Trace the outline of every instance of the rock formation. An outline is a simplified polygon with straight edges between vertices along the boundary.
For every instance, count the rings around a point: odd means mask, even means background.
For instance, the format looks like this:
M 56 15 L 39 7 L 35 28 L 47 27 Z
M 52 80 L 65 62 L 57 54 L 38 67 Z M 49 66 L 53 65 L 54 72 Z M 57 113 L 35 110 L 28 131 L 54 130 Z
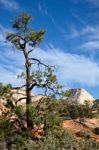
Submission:
M 70 102 L 74 102 L 80 104 L 85 104 L 86 102 L 90 104 L 94 104 L 93 103 L 94 98 L 91 96 L 92 95 L 88 93 L 85 89 L 79 88 L 77 89 L 70 89 L 66 91 L 66 99 L 70 101 Z
M 19 90 L 15 90 L 15 89 L 11 91 L 11 98 L 14 104 L 21 98 L 26 97 L 26 91 L 23 89 Z M 32 102 L 37 102 L 44 96 L 40 95 L 34 95 L 32 92 Z M 26 103 L 26 99 L 23 99 L 16 104 L 18 105 L 24 105 Z
M 7 106 L 6 108 L 2 102 L 0 102 L 0 116 L 4 116 L 3 115 L 8 113 L 10 110 L 9 108 L 8 110 Z

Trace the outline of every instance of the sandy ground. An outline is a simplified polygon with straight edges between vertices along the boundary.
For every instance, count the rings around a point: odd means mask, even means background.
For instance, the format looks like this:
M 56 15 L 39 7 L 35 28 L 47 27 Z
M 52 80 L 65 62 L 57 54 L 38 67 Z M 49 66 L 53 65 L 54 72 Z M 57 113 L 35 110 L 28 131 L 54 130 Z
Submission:
M 78 132 L 83 131 L 84 132 L 88 132 L 89 133 L 91 138 L 94 140 L 98 141 L 99 143 L 99 135 L 97 135 L 93 133 L 93 129 L 96 127 L 99 127 L 99 119 L 86 119 L 86 122 L 82 124 L 80 123 L 76 120 L 77 121 L 69 120 L 65 120 L 63 123 L 63 127 L 68 130 L 75 134 Z

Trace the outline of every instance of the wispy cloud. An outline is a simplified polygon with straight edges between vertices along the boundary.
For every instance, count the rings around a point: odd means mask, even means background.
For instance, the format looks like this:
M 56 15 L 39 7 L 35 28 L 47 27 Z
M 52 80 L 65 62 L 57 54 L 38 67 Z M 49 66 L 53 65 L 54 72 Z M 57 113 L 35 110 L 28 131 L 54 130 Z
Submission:
M 79 45 L 75 45 L 77 46 L 73 48 L 79 49 L 82 50 L 80 49 L 89 50 L 95 50 L 99 49 L 99 25 L 95 25 L 93 26 L 87 23 L 80 17 L 76 14 L 72 12 L 73 17 L 81 24 L 82 28 L 80 27 L 79 29 L 79 26 L 65 24 L 67 25 L 66 28 L 67 26 L 67 31 L 64 30 L 63 35 L 64 39 L 67 40 L 71 40 L 78 39 L 79 41 Z M 79 39 L 84 39 L 82 40 Z M 81 42 L 82 41 L 84 42 Z
M 95 86 L 99 85 L 99 81 L 98 83 L 99 77 L 99 67 L 98 63 L 94 60 L 91 60 L 91 58 L 88 58 L 82 55 L 73 54 L 64 52 L 62 49 L 54 47 L 54 46 L 52 43 L 51 46 L 48 46 L 47 50 L 39 48 L 36 48 L 35 52 L 34 50 L 33 56 L 38 58 L 42 60 L 44 62 L 51 65 L 56 65 L 56 73 L 60 82 L 67 87 L 69 85 L 71 85 L 75 83 L 79 83 L 80 85 Z M 1 55 L 4 59 L 2 63 L 0 61 L 0 81 L 6 83 L 11 83 L 15 85 L 18 85 L 16 76 L 23 70 L 22 65 L 24 64 L 24 60 L 21 56 L 20 58 L 21 53 L 17 53 L 17 50 L 13 56 L 12 53 L 13 53 L 10 48 L 9 50 L 9 54 L 7 50 L 6 49 L 6 53 L 3 54 L 1 51 Z M 6 64 L 6 61 L 10 61 L 8 62 Z M 14 55 L 14 59 L 13 57 Z M 16 65 L 17 63 L 17 67 Z M 12 60 L 14 61 L 11 61 Z
M 19 8 L 19 4 L 14 0 L 0 0 L 0 4 L 6 8 L 6 9 L 13 10 L 17 10 Z
M 63 35 L 66 41 L 67 40 L 68 40 L 81 37 L 82 36 L 88 36 L 95 33 L 96 29 L 94 27 L 88 26 L 87 26 L 83 28 L 78 30 L 75 26 L 70 25 L 68 26 L 67 24 L 67 33 L 64 29 L 64 34 Z
M 4 28 L 0 23 L 0 42 L 4 41 Z
M 0 82 L 3 82 L 4 84 L 8 83 L 12 83 L 14 85 L 18 85 L 23 82 L 20 81 L 22 80 L 17 80 L 17 75 L 24 70 L 24 62 L 23 64 L 24 60 L 21 54 L 17 51 L 11 47 L 11 44 L 7 43 L 5 39 L 5 32 L 6 32 L 9 30 L 7 29 L 2 25 L 0 23 Z M 20 58 L 21 55 L 21 60 Z
M 77 26 L 68 24 L 66 24 L 67 29 L 67 33 L 64 29 L 64 34 L 63 34 L 65 39 L 68 40 L 81 37 L 84 36 L 88 37 L 92 35 L 92 36 L 96 34 L 97 32 L 98 27 L 94 27 L 85 22 L 81 17 L 72 11 L 71 13 L 74 18 L 75 18 L 77 22 L 81 24 L 82 28 L 79 29 L 79 28 L 78 24 Z
M 94 86 L 98 85 L 99 75 L 99 67 L 97 63 L 98 62 L 96 62 L 90 58 L 88 58 L 82 55 L 78 55 L 74 54 L 66 53 L 59 48 L 55 48 L 53 45 L 52 49 L 50 46 L 48 50 L 49 51 L 42 50 L 44 49 L 38 49 L 36 50 L 34 55 L 39 58 L 41 58 L 44 61 L 47 63 L 56 65 L 57 67 L 57 73 L 58 77 L 61 82 L 62 83 L 66 85 L 76 83 L 78 83 L 82 85 Z M 42 54 L 42 58 L 41 57 L 41 53 Z
M 46 4 L 44 3 L 40 3 L 39 1 L 38 6 L 38 10 L 39 10 L 41 14 L 46 15 L 48 15 L 49 14 L 47 8 Z
M 77 20 L 82 24 L 85 26 L 88 26 L 88 24 L 78 15 L 72 11 L 71 13 L 73 17 Z
M 38 9 L 41 14 L 47 16 L 51 21 L 53 25 L 57 28 L 59 27 L 57 25 L 54 18 L 53 17 L 48 11 L 47 7 L 45 3 L 38 3 Z
M 85 41 L 82 45 L 81 43 L 81 48 L 87 50 L 99 50 L 99 26 L 93 26 L 95 27 L 91 27 L 92 31 L 91 29 L 89 33 L 86 33 L 85 37 L 84 35 Z
M 46 63 L 52 65 L 56 65 L 57 69 L 56 71 L 59 81 L 67 87 L 67 86 L 71 84 L 78 83 L 82 86 L 82 85 L 93 86 L 99 85 L 99 81 L 98 83 L 99 77 L 99 67 L 98 63 L 90 58 L 88 58 L 83 55 L 79 55 L 70 53 L 66 53 L 65 51 L 58 47 L 54 47 L 54 45 L 50 43 L 50 45 L 47 45 L 47 50 L 40 48 L 36 48 L 36 49 L 33 54 L 33 56 L 38 58 L 45 62 Z M 17 80 L 16 76 L 23 70 L 24 70 L 24 58 L 22 57 L 22 53 L 21 53 L 17 51 L 13 51 L 12 48 L 7 45 L 1 45 L 0 48 L 0 82 L 8 83 L 12 83 L 14 85 L 18 85 L 19 83 Z M 83 35 L 91 31 L 93 36 L 96 31 L 94 28 L 90 29 L 86 28 L 85 30 L 84 28 L 80 34 L 81 35 Z M 88 44 L 92 47 L 93 42 Z M 3 30 L 3 28 L 1 25 L 1 29 Z M 80 35 L 78 34 L 78 32 L 76 36 Z M 88 45 L 84 45 L 87 47 Z M 2 51 L 3 48 L 3 53 Z M 0 32 L 1 34 L 1 30 Z
M 90 41 L 85 43 L 80 47 L 85 49 L 89 50 L 87 49 L 91 50 L 91 49 L 95 50 L 99 50 L 99 41 Z

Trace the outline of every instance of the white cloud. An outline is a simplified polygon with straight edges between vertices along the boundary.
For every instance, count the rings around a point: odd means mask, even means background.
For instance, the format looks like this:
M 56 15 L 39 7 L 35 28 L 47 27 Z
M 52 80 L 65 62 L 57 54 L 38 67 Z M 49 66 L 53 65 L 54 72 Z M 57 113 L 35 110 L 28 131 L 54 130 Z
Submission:
M 10 10 L 17 10 L 19 8 L 19 4 L 14 0 L 0 0 L 0 4 L 6 8 Z
M 85 43 L 80 47 L 86 49 L 89 50 L 87 49 L 92 50 L 99 50 L 99 41 L 90 41 Z
M 97 62 L 96 61 L 86 57 L 82 55 L 67 53 L 61 49 L 59 48 L 55 48 L 53 44 L 50 44 L 50 46 L 47 46 L 47 50 L 42 49 L 37 47 L 33 54 L 33 57 L 36 57 L 40 59 L 44 62 L 51 65 L 55 65 L 57 69 L 56 72 L 59 80 L 62 84 L 66 85 L 66 87 L 71 84 L 78 83 L 81 85 L 94 86 L 99 85 L 99 66 Z M 0 63 L 0 82 L 8 83 L 12 83 L 14 85 L 18 85 L 19 83 L 16 77 L 23 69 L 22 66 L 24 66 L 24 60 L 21 53 L 16 51 L 14 52 L 10 49 L 5 49 L 4 53 L 0 52 L 0 60 L 4 63 Z
M 22 85 L 22 80 L 18 79 L 17 80 L 17 75 L 21 72 L 17 70 L 14 71 L 16 72 L 12 72 L 6 68 L 5 69 L 3 65 L 2 67 L 0 63 L 0 82 L 3 82 L 3 84 L 8 84 L 9 83 L 13 85 L 14 86 L 18 85 Z
M 47 49 L 36 48 L 35 52 L 34 50 L 33 56 L 38 58 L 47 63 L 47 64 L 56 65 L 57 69 L 56 74 L 57 72 L 58 78 L 61 82 L 62 83 L 67 86 L 74 83 L 78 83 L 82 85 L 94 86 L 99 85 L 99 66 L 97 62 L 96 61 L 86 57 L 82 55 L 67 53 L 61 49 L 59 48 L 54 47 L 54 45 L 50 43 L 50 45 L 47 45 Z M 23 69 L 24 64 L 24 60 L 22 56 L 22 53 L 17 51 L 12 51 L 12 50 L 8 45 L 3 48 L 3 52 L 1 51 L 2 49 L 0 49 L 0 82 L 8 83 L 12 83 L 14 85 L 20 84 L 19 83 L 16 77 Z M 94 28 L 87 28 L 82 31 L 83 35 L 84 34 L 87 32 L 91 31 L 93 34 L 95 31 L 94 32 Z M 93 47 L 91 46 L 95 43 L 89 43 L 89 46 Z M 98 43 L 96 43 L 97 48 L 98 47 Z
M 96 33 L 96 31 L 94 27 L 88 26 L 85 27 L 80 30 L 79 30 L 74 26 L 72 26 L 68 25 L 70 26 L 67 25 L 68 32 L 67 34 L 64 30 L 64 36 L 65 40 L 68 40 L 81 37 L 83 36 L 87 36 L 86 37 L 90 35 L 92 35 Z
M 81 29 L 80 30 L 75 27 L 76 26 L 71 26 L 67 24 L 67 34 L 65 30 L 63 33 L 64 39 L 67 40 L 71 40 L 78 39 L 79 41 L 79 45 L 78 45 L 74 47 L 72 48 L 74 49 L 86 50 L 84 51 L 88 50 L 94 50 L 94 51 L 99 49 L 99 25 L 95 26 L 85 25 L 87 26 L 85 26 Z M 83 40 L 80 40 L 81 39 Z
M 47 7 L 45 3 L 38 3 L 38 9 L 41 14 L 47 16 L 51 21 L 54 26 L 58 29 L 58 27 L 56 23 L 54 18 L 53 17 L 48 11 Z
M 93 25 L 95 26 L 90 25 L 78 15 L 72 11 L 71 12 L 72 16 L 76 19 L 77 22 L 81 24 L 82 28 L 79 28 L 79 24 L 78 26 L 68 24 L 67 22 L 66 25 L 66 29 L 68 30 L 63 30 L 63 33 L 65 40 L 71 40 L 77 38 L 83 37 L 85 41 L 87 38 L 87 42 L 89 40 L 93 41 L 91 40 L 99 40 L 99 25 Z
M 5 31 L 4 27 L 0 24 L 0 42 L 3 42 L 4 40 L 4 31 Z
M 98 83 L 99 77 L 99 68 L 98 64 L 94 61 L 82 55 L 77 55 L 63 52 L 61 49 L 55 48 L 50 49 L 50 47 L 48 51 L 45 51 L 41 49 L 37 49 L 37 51 L 35 51 L 35 56 L 42 59 L 43 60 L 47 63 L 51 64 L 51 65 L 53 64 L 57 66 L 57 74 L 60 81 L 65 84 L 70 83 L 78 83 L 82 85 L 94 86 L 99 85 L 99 81 Z

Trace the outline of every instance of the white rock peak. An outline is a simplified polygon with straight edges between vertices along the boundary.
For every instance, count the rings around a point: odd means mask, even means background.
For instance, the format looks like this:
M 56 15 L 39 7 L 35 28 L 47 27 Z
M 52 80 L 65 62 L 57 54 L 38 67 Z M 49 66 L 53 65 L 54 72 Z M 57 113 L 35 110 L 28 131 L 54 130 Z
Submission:
M 79 89 L 70 89 L 66 91 L 70 93 L 69 94 L 66 98 L 70 101 L 75 102 L 79 104 L 85 104 L 87 102 L 90 104 L 92 104 L 94 99 L 92 95 L 87 92 L 86 90 L 82 88 L 77 88 Z

